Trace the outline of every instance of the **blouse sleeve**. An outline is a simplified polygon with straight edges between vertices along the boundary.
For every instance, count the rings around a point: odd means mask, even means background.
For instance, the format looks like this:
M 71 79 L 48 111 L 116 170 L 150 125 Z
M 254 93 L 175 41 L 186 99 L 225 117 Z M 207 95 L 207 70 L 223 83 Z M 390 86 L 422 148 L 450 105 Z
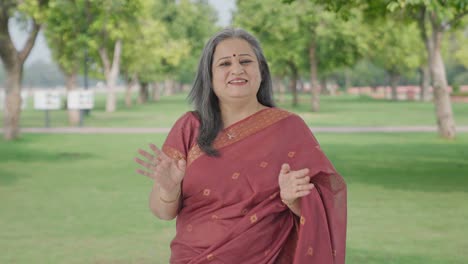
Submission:
M 196 142 L 198 132 L 199 122 L 197 118 L 193 112 L 188 112 L 177 120 L 171 129 L 163 145 L 162 150 L 165 154 L 172 158 L 177 160 L 182 159 L 186 160 L 188 152 L 191 148 Z

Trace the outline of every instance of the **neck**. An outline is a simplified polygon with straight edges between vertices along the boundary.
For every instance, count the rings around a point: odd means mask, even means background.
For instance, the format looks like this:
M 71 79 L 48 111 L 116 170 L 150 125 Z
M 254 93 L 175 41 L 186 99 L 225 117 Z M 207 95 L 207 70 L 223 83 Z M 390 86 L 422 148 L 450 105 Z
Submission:
M 239 103 L 221 103 L 220 106 L 221 114 L 223 122 L 224 128 L 225 128 L 251 115 L 267 107 L 261 104 L 256 100 L 252 101 L 247 104 L 245 102 Z

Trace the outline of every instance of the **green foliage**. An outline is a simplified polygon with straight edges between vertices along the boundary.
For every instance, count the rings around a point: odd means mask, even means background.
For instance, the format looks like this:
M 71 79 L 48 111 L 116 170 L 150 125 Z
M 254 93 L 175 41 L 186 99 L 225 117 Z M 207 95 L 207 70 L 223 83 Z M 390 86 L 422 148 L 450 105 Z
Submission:
M 45 35 L 55 61 L 65 73 L 69 74 L 78 72 L 84 60 L 85 48 L 87 50 L 89 39 L 86 33 L 87 28 L 86 3 L 85 1 L 52 1 L 50 5 L 50 10 L 47 21 L 45 31 Z
M 316 49 L 319 73 L 326 75 L 339 68 L 353 65 L 362 55 L 366 49 L 365 32 L 360 30 L 359 24 L 360 16 L 358 10 L 348 10 L 349 15 L 346 20 L 334 13 L 327 10 L 325 6 L 318 4 L 313 1 L 295 1 L 289 4 L 272 1 L 237 1 L 237 12 L 234 20 L 236 24 L 253 32 L 261 41 L 275 74 L 284 75 L 290 64 L 294 63 L 300 72 L 307 75 L 309 71 L 309 47 L 313 41 L 316 45 Z
M 293 6 L 279 3 L 274 0 L 268 0 L 266 1 L 237 1 L 237 11 L 234 15 L 234 25 L 244 28 L 254 34 L 260 41 L 263 47 L 264 52 L 270 65 L 272 73 L 276 75 L 283 76 L 289 72 L 291 67 L 295 67 L 302 71 L 306 71 L 306 66 L 308 58 L 306 51 L 307 38 L 300 33 L 298 20 L 295 18 L 296 14 Z
M 387 79 L 386 73 L 384 69 L 376 65 L 371 61 L 365 59 L 358 62 L 354 67 L 350 69 L 351 81 L 352 86 L 360 87 L 358 86 L 365 87 L 369 86 L 371 87 L 375 87 L 379 86 L 386 85 Z
M 34 20 L 38 23 L 40 24 L 45 23 L 49 12 L 48 6 L 49 0 L 25 0 L 23 1 L 11 1 L 14 2 L 18 2 L 18 7 L 17 11 L 19 11 L 21 15 L 25 15 L 29 18 L 35 19 Z
M 200 55 L 205 44 L 209 37 L 220 29 L 216 24 L 217 18 L 217 14 L 214 8 L 206 1 L 201 0 L 195 1 L 183 0 L 181 1 L 176 1 L 165 4 L 165 8 L 161 9 L 155 9 L 154 12 L 158 14 L 166 24 L 169 31 L 170 37 L 174 42 L 179 43 L 183 42 L 187 44 L 186 51 L 181 57 L 179 62 L 176 66 L 167 62 L 165 66 L 166 74 L 185 83 L 192 83 Z M 162 13 L 160 10 L 164 10 Z
M 371 45 L 370 43 L 369 55 L 373 62 L 387 70 L 389 72 L 399 75 L 407 75 L 411 73 L 423 63 L 424 55 L 424 47 L 419 36 L 419 30 L 415 24 L 415 23 L 405 25 L 401 22 L 394 20 L 385 20 L 371 26 L 369 29 L 373 35 Z
M 126 45 L 123 51 L 123 72 L 129 76 L 136 74 L 142 82 L 159 81 L 169 77 L 185 82 L 190 82 L 194 75 L 197 61 L 205 40 L 217 30 L 215 26 L 216 17 L 214 9 L 204 1 L 160 1 L 143 1 L 143 11 L 137 19 L 139 25 L 128 31 Z

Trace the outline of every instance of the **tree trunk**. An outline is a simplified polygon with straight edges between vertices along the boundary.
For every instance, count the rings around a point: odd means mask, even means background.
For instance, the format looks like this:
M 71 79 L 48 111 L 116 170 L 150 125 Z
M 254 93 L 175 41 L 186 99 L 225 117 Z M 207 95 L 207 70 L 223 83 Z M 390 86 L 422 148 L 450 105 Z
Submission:
M 138 81 L 138 77 L 137 74 L 133 74 L 132 77 L 127 79 L 127 84 L 125 98 L 125 104 L 127 108 L 133 107 L 132 106 L 133 102 L 132 97 L 132 95 L 134 88 L 136 85 Z
M 67 93 L 77 89 L 77 72 L 75 71 L 76 72 L 69 73 L 65 73 L 66 83 L 65 81 Z M 78 109 L 68 109 L 68 120 L 69 126 L 78 126 L 80 123 L 80 110 Z
M 327 85 L 327 79 L 325 78 L 320 78 L 320 93 L 323 94 L 329 94 L 329 91 Z
M 160 84 L 157 82 L 153 82 L 152 85 L 152 99 L 155 103 L 156 102 L 160 101 Z
M 391 71 L 390 73 L 389 71 L 390 80 L 390 84 L 392 93 L 392 97 L 391 97 L 393 101 L 397 101 L 398 99 L 398 86 L 400 79 L 400 74 Z
M 149 90 L 148 83 L 146 82 L 140 82 L 139 97 L 138 103 L 139 102 L 141 104 L 147 103 L 149 98 Z
M 7 6 L 3 6 L 5 10 L 0 11 L 0 55 L 6 74 L 5 104 L 3 114 L 3 120 L 4 138 L 7 140 L 13 140 L 19 137 L 19 125 L 21 110 L 21 87 L 23 67 L 24 62 L 29 55 L 31 50 L 33 47 L 38 33 L 40 29 L 40 25 L 33 20 L 33 27 L 21 51 L 17 51 L 9 34 L 8 25 L 9 17 L 10 13 Z
M 294 107 L 298 105 L 297 85 L 298 74 L 298 70 L 293 61 L 289 63 L 291 71 L 290 83 L 290 87 L 289 87 L 293 97 L 292 102 L 292 106 L 294 106 Z
M 127 108 L 131 108 L 132 106 L 132 89 L 133 85 L 134 85 L 132 80 L 131 80 L 127 82 L 125 96 L 125 105 Z
M 452 111 L 452 107 L 448 91 L 447 90 L 447 84 L 445 68 L 441 52 L 441 44 L 443 35 L 444 27 L 442 27 L 436 16 L 433 14 L 428 13 L 424 6 L 420 11 L 420 15 L 418 19 L 418 24 L 420 29 L 421 37 L 426 46 L 433 88 L 433 99 L 435 106 L 436 115 L 439 135 L 444 138 L 451 139 L 455 138 L 456 134 L 455 128 L 456 129 Z M 431 31 L 427 30 L 426 25 L 426 19 L 429 19 L 431 26 Z M 433 32 L 430 38 L 428 32 Z
M 310 67 L 311 89 L 311 110 L 314 112 L 318 112 L 320 107 L 319 103 L 319 99 L 320 91 L 318 77 L 317 72 L 317 68 L 318 62 L 316 56 L 316 44 L 314 40 L 312 40 L 309 47 L 309 57 Z
M 16 65 L 6 70 L 7 75 L 6 78 L 5 104 L 4 109 L 4 120 L 3 124 L 4 130 L 4 138 L 7 140 L 12 140 L 18 138 L 19 134 L 19 125 L 21 110 L 21 105 L 22 101 L 21 96 L 22 65 Z
M 174 81 L 171 79 L 166 79 L 164 83 L 164 87 L 165 95 L 168 96 L 172 95 L 173 93 L 174 85 Z
M 183 88 L 183 84 L 180 82 L 176 82 L 175 87 L 176 85 L 176 90 L 175 88 L 176 93 L 178 93 L 182 92 Z
M 351 86 L 351 72 L 349 68 L 348 67 L 345 71 L 345 91 L 347 92 L 348 90 Z
M 101 58 L 103 62 L 106 79 L 107 91 L 106 108 L 106 112 L 115 112 L 116 108 L 116 96 L 115 87 L 117 79 L 119 73 L 121 50 L 121 40 L 117 40 L 114 47 L 114 51 L 112 64 L 111 64 L 105 48 L 99 48 L 99 53 Z
M 285 99 L 285 92 L 286 90 L 281 78 L 277 77 L 274 77 L 274 81 L 275 85 L 277 88 L 278 100 L 280 103 L 284 103 Z
M 423 101 L 428 101 L 431 99 L 430 92 L 430 69 L 428 65 L 426 64 L 424 65 L 423 65 L 419 68 L 420 74 L 420 100 Z
M 433 25 L 432 30 L 433 52 L 430 57 L 432 58 L 430 65 L 433 83 L 434 100 L 437 120 L 438 130 L 441 137 L 449 139 L 455 138 L 456 132 L 455 122 L 453 116 L 451 103 L 449 93 L 447 89 L 447 84 L 445 68 L 441 52 L 441 44 L 443 35 L 442 31 L 436 30 L 439 28 L 434 21 L 431 21 Z

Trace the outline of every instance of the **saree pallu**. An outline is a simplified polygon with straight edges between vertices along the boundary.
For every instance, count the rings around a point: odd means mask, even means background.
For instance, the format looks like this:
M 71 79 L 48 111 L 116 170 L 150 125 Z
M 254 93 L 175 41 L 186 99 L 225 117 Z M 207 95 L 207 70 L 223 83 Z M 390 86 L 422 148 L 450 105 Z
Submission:
M 322 151 L 311 131 L 299 116 L 277 108 L 266 108 L 222 130 L 214 142 L 214 147 L 219 150 L 220 157 L 209 157 L 202 152 L 196 143 L 198 132 L 199 122 L 195 114 L 190 112 L 181 117 L 172 128 L 163 146 L 163 151 L 174 159 L 187 159 L 187 169 L 182 185 L 182 203 L 176 221 L 176 235 L 171 244 L 171 264 L 225 263 L 264 264 L 271 263 L 292 263 L 343 264 L 345 260 L 346 218 L 346 184 Z M 316 185 L 309 195 L 300 198 L 301 216 L 297 217 L 281 201 L 279 191 L 278 176 L 283 163 L 288 163 L 293 171 L 309 167 L 311 180 Z

